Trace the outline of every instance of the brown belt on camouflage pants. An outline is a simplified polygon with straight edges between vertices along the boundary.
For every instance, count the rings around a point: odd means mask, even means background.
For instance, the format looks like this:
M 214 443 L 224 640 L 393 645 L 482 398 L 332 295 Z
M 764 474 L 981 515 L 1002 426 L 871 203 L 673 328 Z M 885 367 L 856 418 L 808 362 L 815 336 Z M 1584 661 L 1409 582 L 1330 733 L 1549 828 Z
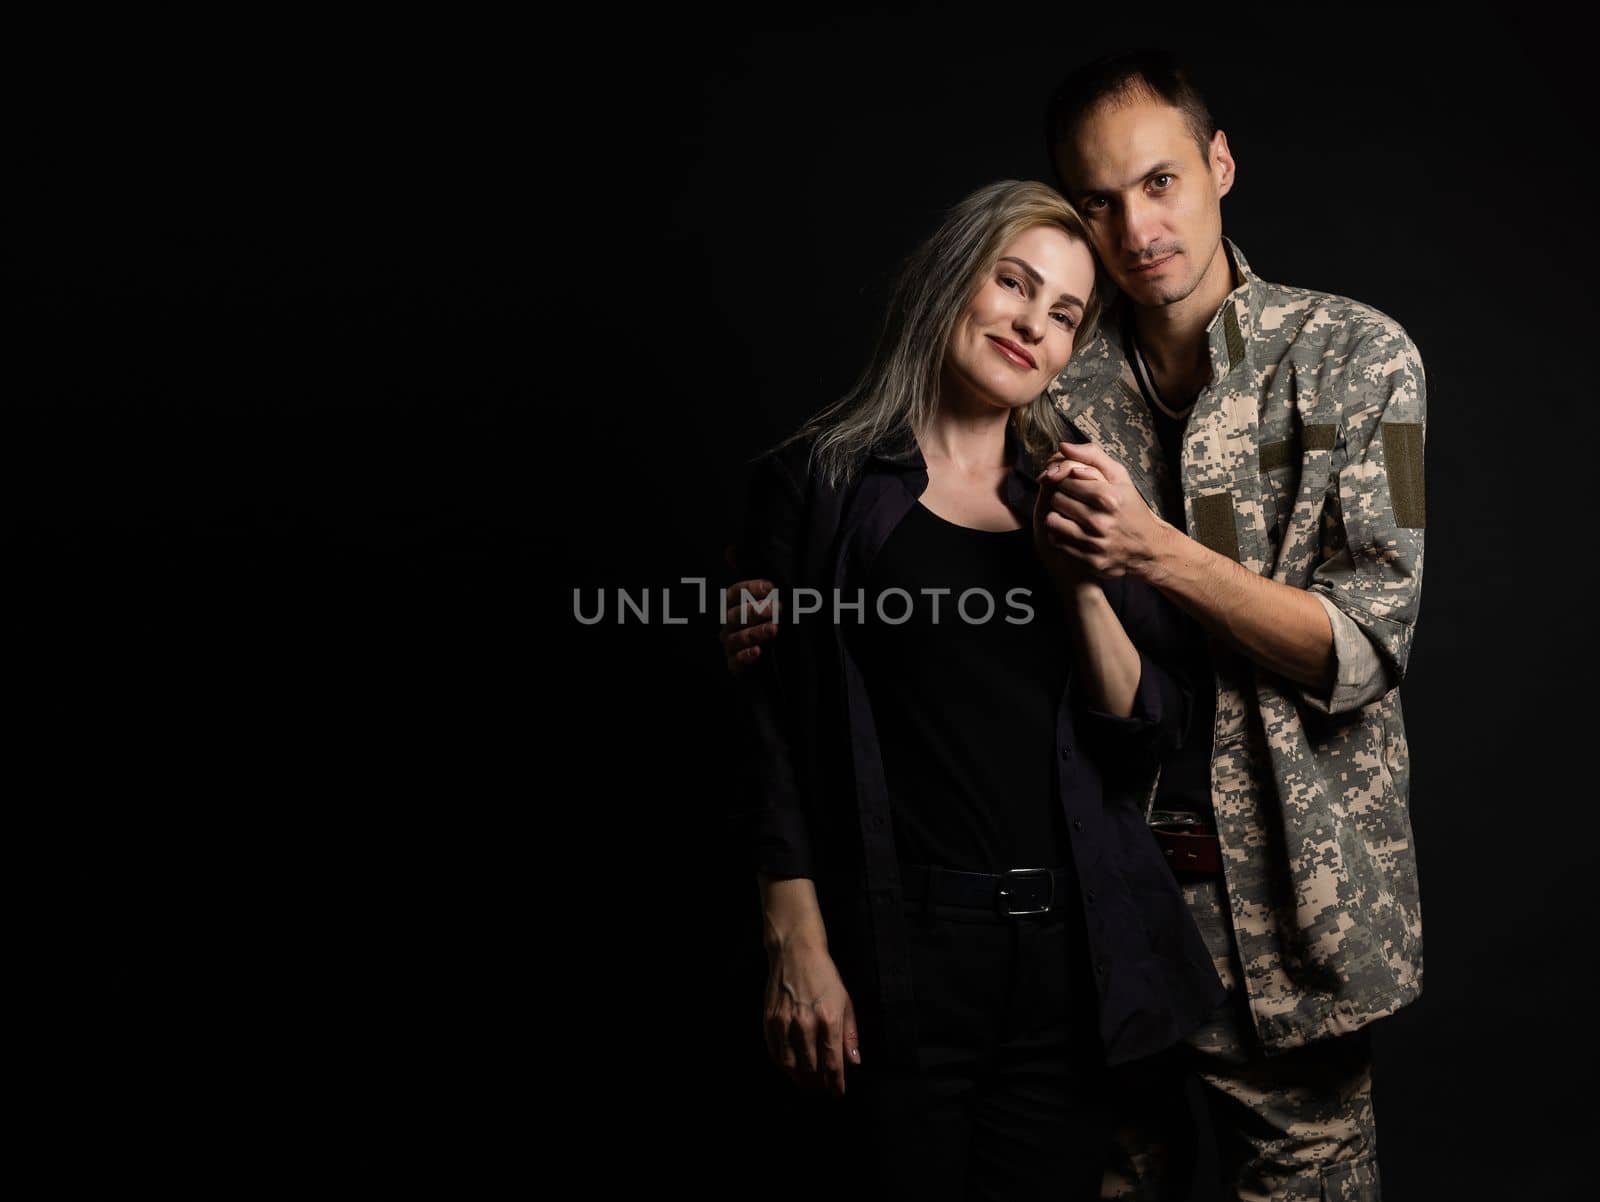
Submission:
M 1197 814 L 1174 811 L 1154 811 L 1150 818 L 1151 829 L 1172 871 L 1184 876 L 1213 876 L 1222 873 L 1219 839 L 1210 823 Z

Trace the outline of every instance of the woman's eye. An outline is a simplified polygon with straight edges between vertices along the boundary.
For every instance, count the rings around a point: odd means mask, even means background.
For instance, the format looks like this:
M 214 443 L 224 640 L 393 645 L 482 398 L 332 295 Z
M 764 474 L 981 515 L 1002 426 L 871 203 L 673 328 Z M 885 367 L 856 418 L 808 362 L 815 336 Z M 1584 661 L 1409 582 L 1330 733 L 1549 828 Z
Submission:
M 1062 312 L 1058 312 L 1053 314 L 1065 328 L 1072 329 L 1077 329 L 1077 322 L 1070 313 Z
M 1022 282 L 1015 277 L 1007 275 L 1003 275 L 999 278 L 1003 285 L 1015 285 L 1020 289 Z

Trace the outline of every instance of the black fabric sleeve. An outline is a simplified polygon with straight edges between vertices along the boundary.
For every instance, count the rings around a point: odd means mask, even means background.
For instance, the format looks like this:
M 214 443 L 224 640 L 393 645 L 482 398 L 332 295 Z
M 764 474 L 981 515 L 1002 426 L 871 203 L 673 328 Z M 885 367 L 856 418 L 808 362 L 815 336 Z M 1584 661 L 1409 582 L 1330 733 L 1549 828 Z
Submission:
M 1100 735 L 1121 741 L 1159 758 L 1166 758 L 1182 746 L 1192 714 L 1195 684 L 1189 663 L 1187 618 L 1154 588 L 1126 575 L 1106 579 L 1101 583 L 1108 600 L 1139 655 L 1141 672 L 1130 716 L 1123 717 L 1090 707 L 1083 708 L 1085 718 Z
M 800 783 L 792 702 L 784 687 L 786 677 L 796 669 L 795 658 L 805 653 L 803 635 L 787 627 L 787 615 L 780 611 L 777 636 L 763 645 L 757 662 L 734 672 L 735 731 L 744 742 L 752 770 L 730 817 L 754 869 L 775 877 L 812 877 L 812 849 L 805 794 Z M 804 531 L 805 507 L 800 488 L 777 455 L 769 454 L 755 464 L 734 550 L 740 579 L 772 580 L 784 606 L 796 580 L 798 549 Z

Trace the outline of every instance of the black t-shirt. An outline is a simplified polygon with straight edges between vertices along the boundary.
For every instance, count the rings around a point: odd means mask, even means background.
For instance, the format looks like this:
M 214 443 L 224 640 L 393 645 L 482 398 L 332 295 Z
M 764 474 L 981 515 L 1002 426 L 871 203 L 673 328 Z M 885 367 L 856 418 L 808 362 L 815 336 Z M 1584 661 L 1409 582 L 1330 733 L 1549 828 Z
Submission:
M 1203 629 L 1190 619 L 1189 666 L 1197 685 L 1193 712 L 1184 744 L 1177 755 L 1163 763 L 1154 804 L 1155 809 L 1193 812 L 1214 821 L 1211 793 L 1211 759 L 1216 700 L 1213 671 Z M 1136 363 L 1130 323 L 1125 348 L 1146 401 L 1166 467 L 1168 486 L 1162 498 L 1163 518 L 1181 530 L 1186 528 L 1182 498 L 1181 469 L 1181 444 L 1191 407 L 1182 417 L 1172 418 L 1151 394 L 1153 386 Z
M 1072 863 L 1056 782 L 1056 723 L 1071 652 L 1057 594 L 1036 557 L 1030 530 L 984 531 L 949 523 L 918 502 L 894 529 L 875 558 L 866 579 L 862 620 L 846 624 L 870 697 L 887 782 L 897 857 L 903 862 L 989 872 Z M 965 621 L 958 604 L 967 589 L 985 590 L 965 598 Z M 949 589 L 935 597 L 922 590 Z

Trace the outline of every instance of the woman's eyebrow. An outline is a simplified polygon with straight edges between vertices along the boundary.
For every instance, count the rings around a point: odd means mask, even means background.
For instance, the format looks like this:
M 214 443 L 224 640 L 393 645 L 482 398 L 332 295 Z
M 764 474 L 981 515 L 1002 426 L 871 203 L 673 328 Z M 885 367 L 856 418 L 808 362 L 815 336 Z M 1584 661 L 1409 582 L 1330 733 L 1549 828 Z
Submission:
M 1043 286 L 1045 281 L 1041 275 L 1027 261 L 1015 256 L 1004 256 L 998 261 L 1015 263 L 1029 277 L 1036 286 Z M 1077 297 L 1064 291 L 1057 299 L 1077 306 L 1081 308 L 1085 307 L 1084 302 Z

